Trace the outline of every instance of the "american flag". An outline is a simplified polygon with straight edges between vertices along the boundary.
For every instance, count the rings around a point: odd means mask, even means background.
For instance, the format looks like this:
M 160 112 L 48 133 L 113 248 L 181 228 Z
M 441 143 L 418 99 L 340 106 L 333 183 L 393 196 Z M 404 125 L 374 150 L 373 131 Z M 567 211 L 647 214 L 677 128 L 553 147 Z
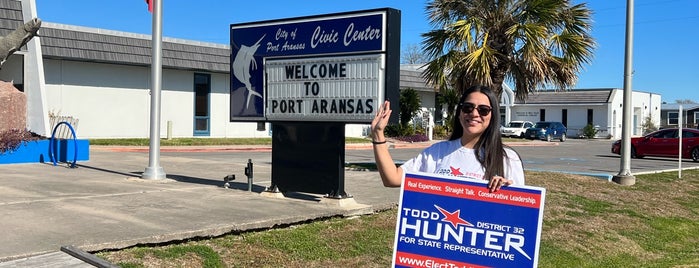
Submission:
M 148 11 L 152 13 L 153 11 L 153 4 L 155 3 L 152 3 L 156 0 L 145 0 L 145 1 L 148 5 Z

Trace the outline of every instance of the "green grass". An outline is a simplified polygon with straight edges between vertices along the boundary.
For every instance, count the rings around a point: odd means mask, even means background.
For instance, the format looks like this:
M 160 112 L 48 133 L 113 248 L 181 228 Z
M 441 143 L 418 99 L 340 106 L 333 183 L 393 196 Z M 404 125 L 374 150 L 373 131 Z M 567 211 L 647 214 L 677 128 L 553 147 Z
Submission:
M 566 174 L 538 172 L 526 172 L 528 184 L 547 188 L 547 193 L 539 256 L 539 267 L 643 267 L 699 267 L 699 204 L 696 197 L 699 191 L 699 170 L 683 171 L 683 178 L 677 179 L 677 173 L 652 174 L 637 176 L 635 186 L 622 186 L 595 178 Z M 281 228 L 227 235 L 221 237 L 165 246 L 139 247 L 116 251 L 98 253 L 100 257 L 125 267 L 323 267 L 340 265 L 344 267 L 389 267 L 391 260 L 397 210 L 393 209 L 375 214 L 352 218 L 332 218 Z
M 173 245 L 158 247 L 137 247 L 115 252 L 103 252 L 96 255 L 111 261 L 122 267 L 176 267 L 180 266 L 211 267 L 318 267 L 341 263 L 346 267 L 388 267 L 391 262 L 391 250 L 396 209 L 370 215 L 350 219 L 344 218 L 332 218 L 289 227 L 258 232 L 252 232 L 235 235 L 229 235 L 209 240 L 189 242 L 183 245 Z M 188 261 L 197 263 L 179 265 Z M 192 258 L 193 254 L 200 258 Z M 182 260 L 189 255 L 188 259 Z
M 272 138 L 174 138 L 172 139 L 160 139 L 160 146 L 207 146 L 240 145 L 272 145 Z M 144 138 L 125 138 L 121 139 L 89 139 L 90 145 L 130 146 L 149 146 L 150 142 L 150 139 Z M 345 140 L 346 143 L 368 143 L 372 141 L 365 138 L 359 138 L 347 137 Z
M 212 146 L 235 145 L 272 145 L 272 138 L 173 138 L 171 139 L 160 139 L 160 146 Z M 90 145 L 119 146 L 149 146 L 151 140 L 147 138 L 118 138 L 116 139 L 89 139 Z M 369 143 L 372 141 L 368 138 L 346 137 L 345 144 L 365 143 Z M 512 138 L 503 138 L 503 142 L 526 142 L 531 140 Z
M 210 247 L 205 245 L 192 245 L 188 244 L 186 245 L 177 245 L 169 247 L 159 248 L 134 248 L 132 252 L 136 258 L 141 259 L 145 258 L 147 256 L 151 256 L 157 259 L 167 261 L 181 259 L 187 256 L 192 257 L 194 254 L 203 267 L 225 267 L 220 255 Z M 116 264 L 121 267 L 145 267 L 142 263 L 136 262 L 121 262 Z

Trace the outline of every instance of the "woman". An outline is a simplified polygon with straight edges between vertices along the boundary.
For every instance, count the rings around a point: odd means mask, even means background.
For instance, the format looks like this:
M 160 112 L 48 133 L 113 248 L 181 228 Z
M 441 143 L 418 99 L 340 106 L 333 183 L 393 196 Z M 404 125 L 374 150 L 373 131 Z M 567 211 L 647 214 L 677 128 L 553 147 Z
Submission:
M 453 132 L 449 140 L 436 143 L 426 149 L 416 157 L 406 162 L 401 167 L 396 167 L 387 147 L 384 134 L 384 130 L 391 113 L 389 102 L 385 101 L 372 122 L 373 146 L 376 163 L 384 185 L 388 187 L 400 187 L 406 172 L 423 172 L 454 176 L 465 178 L 489 180 L 488 187 L 490 191 L 494 192 L 507 185 L 524 185 L 524 174 L 521 160 L 518 154 L 512 149 L 503 145 L 499 131 L 499 110 L 498 101 L 494 94 L 489 88 L 482 86 L 474 86 L 467 89 L 461 97 L 457 109 L 457 117 L 453 125 Z

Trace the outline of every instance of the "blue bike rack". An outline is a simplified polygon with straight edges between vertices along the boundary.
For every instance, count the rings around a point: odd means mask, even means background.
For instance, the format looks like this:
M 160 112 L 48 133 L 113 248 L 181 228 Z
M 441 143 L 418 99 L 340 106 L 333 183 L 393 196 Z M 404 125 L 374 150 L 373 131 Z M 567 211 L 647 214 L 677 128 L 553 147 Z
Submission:
M 75 168 L 77 159 L 78 147 L 75 131 L 71 124 L 67 122 L 64 121 L 59 123 L 54 127 L 50 140 L 49 151 L 49 157 L 51 157 L 54 166 L 57 166 L 57 159 L 55 146 L 55 135 L 56 131 L 60 125 L 64 124 L 67 125 L 71 132 L 73 139 L 75 147 L 74 152 L 74 158 L 70 168 Z

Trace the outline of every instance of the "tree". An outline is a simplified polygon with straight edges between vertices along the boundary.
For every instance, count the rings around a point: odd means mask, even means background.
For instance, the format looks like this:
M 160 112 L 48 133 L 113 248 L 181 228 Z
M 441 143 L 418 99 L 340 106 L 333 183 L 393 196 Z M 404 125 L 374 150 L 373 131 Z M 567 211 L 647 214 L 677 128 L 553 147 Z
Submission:
M 414 44 L 408 44 L 402 49 L 401 56 L 401 64 L 424 64 L 428 62 L 427 55 L 422 51 L 418 45 Z
M 562 89 L 568 89 L 576 83 L 578 74 L 583 65 L 590 62 L 595 43 L 590 35 L 591 25 L 591 12 L 584 3 L 573 5 L 568 0 L 537 0 L 533 1 L 519 0 L 433 0 L 427 4 L 426 10 L 434 29 L 423 35 L 423 46 L 430 60 L 425 71 L 425 78 L 430 82 L 440 85 L 451 85 L 460 92 L 470 85 L 479 84 L 489 86 L 499 97 L 502 93 L 502 84 L 506 79 L 515 85 L 515 94 L 517 99 L 524 100 L 529 93 L 541 87 L 552 86 Z
M 447 132 L 454 131 L 451 129 L 454 118 L 455 113 L 454 112 L 460 98 L 460 93 L 456 89 L 449 87 L 440 90 L 439 94 L 438 94 L 436 99 L 439 104 L 446 106 L 447 111 L 447 115 L 444 119 L 446 123 L 443 125 L 447 128 Z
M 414 115 L 415 116 L 420 108 L 420 99 L 416 91 L 412 88 L 408 88 L 400 91 L 399 101 L 400 113 L 400 124 L 406 127 Z
M 658 128 L 653 119 L 652 113 L 649 113 L 644 119 L 643 124 L 642 122 L 642 127 L 644 135 L 654 131 L 658 130 Z

